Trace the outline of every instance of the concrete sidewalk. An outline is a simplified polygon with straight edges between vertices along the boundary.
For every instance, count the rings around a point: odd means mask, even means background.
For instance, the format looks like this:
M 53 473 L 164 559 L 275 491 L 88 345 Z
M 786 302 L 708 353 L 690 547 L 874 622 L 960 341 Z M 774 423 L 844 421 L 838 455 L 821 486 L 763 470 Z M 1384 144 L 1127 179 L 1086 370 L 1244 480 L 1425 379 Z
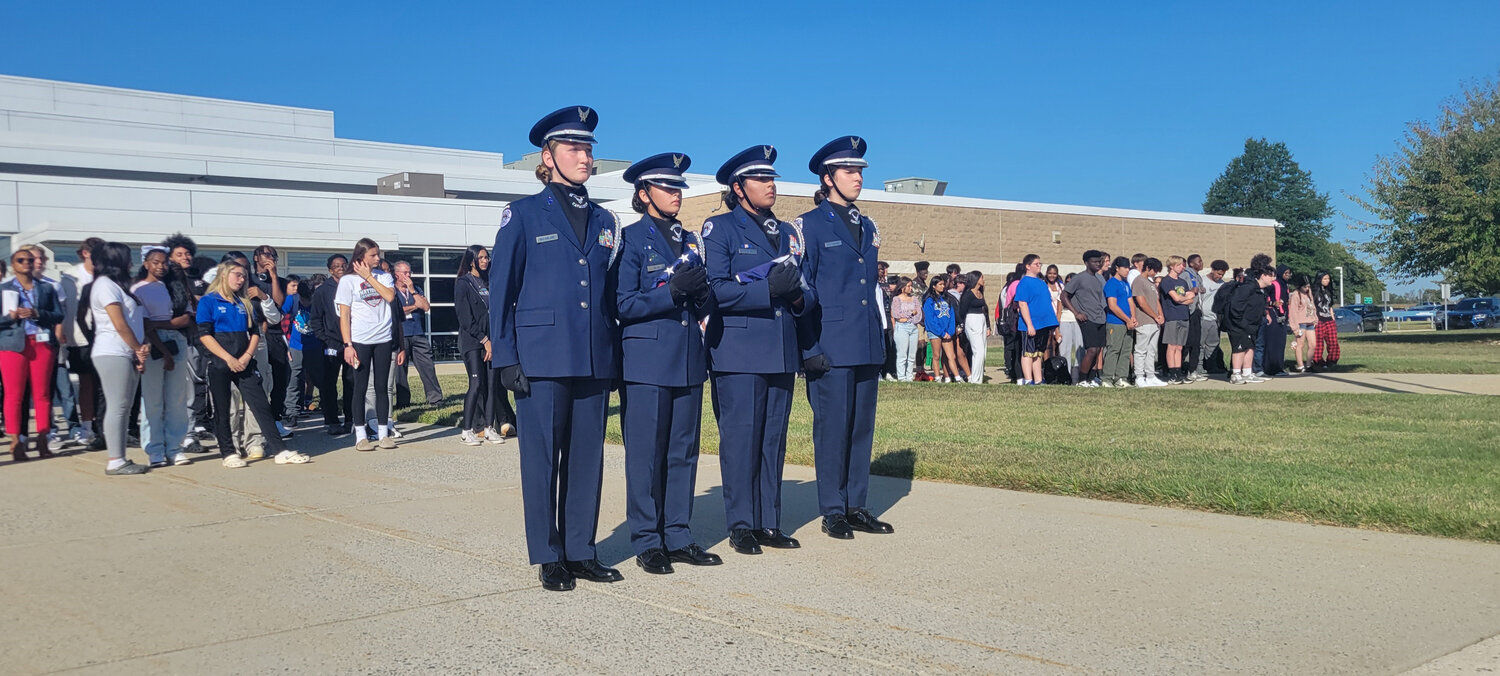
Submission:
M 1223 374 L 1211 375 L 1208 380 L 1182 386 L 1195 389 L 1249 391 L 1360 393 L 1455 394 L 1500 395 L 1500 375 L 1490 374 L 1399 374 L 1352 372 L 1333 372 L 1329 373 L 1311 373 L 1269 378 L 1265 383 L 1245 385 L 1230 385 Z M 987 383 L 1004 384 L 1005 378 L 1003 367 L 986 367 Z
M 944 484 L 877 477 L 872 506 L 897 526 L 897 534 L 834 542 L 817 531 L 812 470 L 788 467 L 783 524 L 800 536 L 804 548 L 742 557 L 726 546 L 716 456 L 703 457 L 694 532 L 727 563 L 657 578 L 634 567 L 623 527 L 622 452 L 609 448 L 600 532 L 601 559 L 621 565 L 626 581 L 608 586 L 581 582 L 574 593 L 545 593 L 525 560 L 514 445 L 461 447 L 450 429 L 429 429 L 410 435 L 400 450 L 359 453 L 315 431 L 293 440 L 316 459 L 304 467 L 258 462 L 243 470 L 224 470 L 215 459 L 136 477 L 105 477 L 102 452 L 0 467 L 1 652 L 7 673 L 508 672 L 734 671 L 1072 673 L 1397 673 L 1426 664 L 1429 674 L 1493 665 L 1500 626 L 1500 546 Z

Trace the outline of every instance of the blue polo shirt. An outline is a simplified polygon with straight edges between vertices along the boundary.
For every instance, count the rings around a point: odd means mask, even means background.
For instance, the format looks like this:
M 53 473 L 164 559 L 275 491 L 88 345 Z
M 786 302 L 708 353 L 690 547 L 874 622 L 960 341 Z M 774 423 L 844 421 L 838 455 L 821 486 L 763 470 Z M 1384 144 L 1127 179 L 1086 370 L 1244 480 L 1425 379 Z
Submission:
M 248 332 L 250 328 L 250 319 L 243 304 L 226 299 L 216 293 L 209 293 L 201 298 L 197 307 L 196 322 L 205 333 L 221 333 Z
M 1020 280 L 1015 290 L 1014 301 L 1027 303 L 1032 325 L 1036 330 L 1056 326 L 1060 323 L 1053 308 L 1050 290 L 1045 281 L 1038 277 L 1033 277 L 1028 275 Z M 1017 328 L 1022 331 L 1026 330 L 1026 318 L 1018 312 Z
M 1128 283 L 1112 276 L 1105 282 L 1105 292 L 1106 302 L 1111 298 L 1115 299 L 1118 307 L 1127 317 L 1131 316 L 1131 308 L 1130 299 L 1132 295 Z M 1111 313 L 1106 305 L 1106 324 L 1125 325 L 1125 321 L 1116 316 L 1112 311 Z

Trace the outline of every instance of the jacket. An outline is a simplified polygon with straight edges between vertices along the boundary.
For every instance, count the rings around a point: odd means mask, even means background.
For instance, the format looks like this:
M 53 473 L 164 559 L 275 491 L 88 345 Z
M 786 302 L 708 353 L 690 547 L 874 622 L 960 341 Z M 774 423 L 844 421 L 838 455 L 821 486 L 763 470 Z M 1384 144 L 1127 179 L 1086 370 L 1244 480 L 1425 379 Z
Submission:
M 816 289 L 804 286 L 801 309 L 781 298 L 771 298 L 768 281 L 763 279 L 741 282 L 738 276 L 788 254 L 800 260 L 804 253 L 803 240 L 789 223 L 779 222 L 777 244 L 772 248 L 761 229 L 740 205 L 735 210 L 709 218 L 701 228 L 705 263 L 718 310 L 710 320 L 705 339 L 709 349 L 710 367 L 714 372 L 775 374 L 796 372 L 801 366 L 797 318 L 817 305 Z
M 458 342 L 460 354 L 476 350 L 483 350 L 483 344 L 490 331 L 489 290 L 488 285 L 482 278 L 467 274 L 454 280 L 454 306 L 458 321 Z
M 309 317 L 309 327 L 312 333 L 318 337 L 325 349 L 336 349 L 342 347 L 344 343 L 340 327 L 338 314 L 335 304 L 337 281 L 331 278 L 314 290 Z
M 670 387 L 700 386 L 707 378 L 707 352 L 699 322 L 712 314 L 715 304 L 712 291 L 701 304 L 689 298 L 677 302 L 672 296 L 666 272 L 681 260 L 690 265 L 702 265 L 702 240 L 694 233 L 685 230 L 681 257 L 675 255 L 666 237 L 649 216 L 623 229 L 618 265 L 616 269 L 616 305 L 621 324 L 623 379 L 627 382 Z
M 1294 326 L 1300 324 L 1314 324 L 1318 321 L 1317 311 L 1310 293 L 1303 293 L 1299 291 L 1294 291 L 1289 294 L 1288 307 L 1288 322 Z
M 806 245 L 803 267 L 805 280 L 817 293 L 818 304 L 809 311 L 805 309 L 798 321 L 804 332 L 804 359 L 823 353 L 832 365 L 838 367 L 883 364 L 885 346 L 881 304 L 886 300 L 876 289 L 880 236 L 874 221 L 860 214 L 861 241 L 853 241 L 849 229 L 826 201 L 796 219 L 795 224 L 805 237 Z
M 1234 285 L 1228 304 L 1228 326 L 1240 333 L 1254 335 L 1264 320 L 1267 309 L 1267 296 L 1253 280 Z
M 32 304 L 38 315 L 33 319 L 40 332 L 46 332 L 50 336 L 54 327 L 63 322 L 63 311 L 55 288 L 50 284 L 36 279 L 29 294 L 34 294 Z M 21 352 L 25 349 L 25 320 L 11 319 L 8 309 L 0 315 L 0 351 Z M 13 278 L 0 283 L 0 289 L 15 291 L 19 294 L 24 292 L 18 281 Z

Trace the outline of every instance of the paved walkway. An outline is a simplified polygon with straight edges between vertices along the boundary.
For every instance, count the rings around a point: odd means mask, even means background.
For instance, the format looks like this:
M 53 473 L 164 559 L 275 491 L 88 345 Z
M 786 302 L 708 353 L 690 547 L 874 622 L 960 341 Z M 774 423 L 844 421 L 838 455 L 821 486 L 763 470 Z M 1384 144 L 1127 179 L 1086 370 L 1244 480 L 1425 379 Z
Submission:
M 1207 380 L 1187 386 L 1196 389 L 1231 389 L 1237 391 L 1333 392 L 1344 393 L 1470 394 L 1500 395 L 1500 374 L 1397 374 L 1350 372 L 1293 375 L 1273 378 L 1264 383 L 1249 385 L 1230 385 L 1223 375 L 1213 375 Z M 986 373 L 990 383 L 1003 382 L 1005 378 L 1002 367 L 986 367 Z
M 1077 673 L 1397 673 L 1426 664 L 1430 674 L 1493 666 L 1500 627 L 1500 546 L 899 479 L 876 478 L 872 501 L 897 526 L 898 534 L 834 541 L 819 534 L 814 518 L 815 488 L 810 468 L 787 467 L 785 522 L 804 542 L 803 550 L 742 557 L 726 547 L 716 457 L 703 457 L 695 531 L 727 564 L 660 577 L 645 575 L 628 560 L 620 448 L 608 449 L 600 557 L 621 564 L 627 580 L 611 586 L 583 583 L 573 593 L 544 593 L 525 560 L 514 444 L 470 449 L 457 444 L 450 429 L 417 431 L 400 450 L 358 454 L 316 432 L 295 440 L 316 459 L 303 467 L 260 462 L 230 471 L 211 461 L 136 477 L 104 477 L 100 452 L 0 467 L 0 627 L 0 649 L 6 673 L 519 672 L 737 671 Z

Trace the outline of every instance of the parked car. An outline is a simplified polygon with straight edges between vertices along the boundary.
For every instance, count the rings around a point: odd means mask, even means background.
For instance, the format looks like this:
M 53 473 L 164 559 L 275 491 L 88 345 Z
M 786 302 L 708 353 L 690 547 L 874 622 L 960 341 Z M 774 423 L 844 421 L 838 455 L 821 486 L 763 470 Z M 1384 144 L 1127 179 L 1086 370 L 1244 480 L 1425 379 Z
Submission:
M 1428 322 L 1437 317 L 1438 308 L 1437 304 L 1420 304 L 1401 310 L 1393 310 L 1382 313 L 1385 321 L 1410 322 L 1415 321 Z
M 1441 329 L 1492 328 L 1497 325 L 1497 314 L 1500 314 L 1500 298 L 1488 297 L 1490 298 L 1467 298 L 1450 307 L 1447 312 L 1447 321 L 1445 326 L 1441 316 L 1435 317 L 1434 322 L 1435 328 Z
M 1390 308 L 1376 305 L 1346 305 L 1341 308 L 1361 317 L 1361 326 L 1357 332 L 1383 332 L 1385 329 L 1384 312 Z
M 1370 320 L 1365 316 L 1346 307 L 1339 307 L 1334 309 L 1334 313 L 1336 329 L 1340 334 L 1349 333 L 1363 333 L 1366 329 L 1366 325 Z

